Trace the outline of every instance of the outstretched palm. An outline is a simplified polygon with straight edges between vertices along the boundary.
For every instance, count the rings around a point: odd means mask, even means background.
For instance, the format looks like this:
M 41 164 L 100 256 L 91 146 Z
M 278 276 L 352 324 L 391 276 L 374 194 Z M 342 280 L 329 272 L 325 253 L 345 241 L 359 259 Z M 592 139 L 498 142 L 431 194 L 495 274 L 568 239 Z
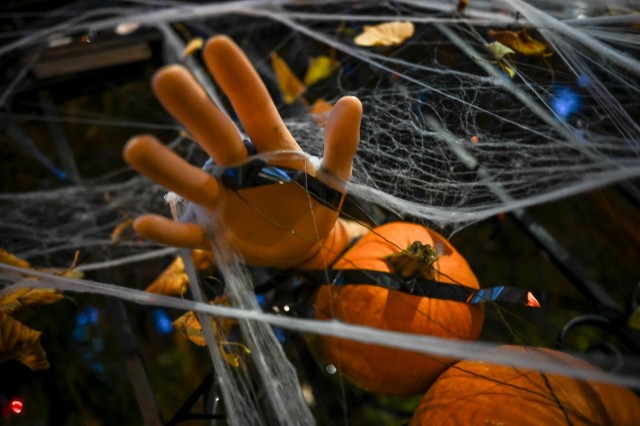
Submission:
M 348 225 L 338 219 L 338 212 L 317 201 L 302 187 L 296 184 L 270 185 L 234 190 L 199 168 L 191 165 L 168 149 L 152 136 L 142 135 L 133 138 L 124 149 L 125 160 L 139 171 L 158 183 L 219 216 L 222 225 L 218 230 L 243 255 L 247 264 L 280 267 L 325 267 L 327 257 L 340 250 L 351 232 Z M 351 175 L 351 163 L 359 142 L 361 107 L 359 100 L 353 97 L 343 97 L 334 106 L 326 126 L 324 155 L 320 168 L 316 169 L 301 155 L 302 151 L 285 126 L 265 86 L 243 52 L 228 37 L 218 36 L 209 40 L 203 52 L 205 63 L 220 87 L 228 96 L 258 154 L 268 154 L 286 151 L 291 152 L 268 159 L 271 164 L 303 171 L 334 187 L 336 181 L 347 181 Z M 216 107 L 188 71 L 181 66 L 173 65 L 161 69 L 153 79 L 153 90 L 165 108 L 190 131 L 199 144 L 219 166 L 229 167 L 244 163 L 248 155 L 246 148 L 232 121 Z M 135 230 L 144 236 L 169 245 L 196 248 L 210 248 L 204 229 L 199 224 L 175 222 L 157 215 L 142 215 L 134 224 Z

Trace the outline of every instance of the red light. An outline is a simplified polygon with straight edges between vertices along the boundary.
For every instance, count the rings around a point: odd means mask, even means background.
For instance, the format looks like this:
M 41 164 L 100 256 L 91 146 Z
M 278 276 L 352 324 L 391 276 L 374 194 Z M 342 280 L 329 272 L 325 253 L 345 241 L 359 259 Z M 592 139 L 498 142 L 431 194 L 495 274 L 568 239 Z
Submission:
M 24 405 L 22 401 L 19 399 L 12 399 L 10 403 L 10 407 L 11 411 L 15 414 L 20 414 L 23 410 Z

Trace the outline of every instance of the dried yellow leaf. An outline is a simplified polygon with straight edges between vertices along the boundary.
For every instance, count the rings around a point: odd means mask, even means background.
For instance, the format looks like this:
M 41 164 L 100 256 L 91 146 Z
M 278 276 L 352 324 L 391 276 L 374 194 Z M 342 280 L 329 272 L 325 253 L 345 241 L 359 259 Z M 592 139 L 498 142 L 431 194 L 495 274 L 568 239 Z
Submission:
M 311 58 L 309 64 L 304 80 L 304 85 L 309 86 L 328 77 L 340 66 L 340 62 L 335 59 L 328 56 L 318 56 L 320 57 Z
M 174 328 L 180 331 L 191 341 L 199 346 L 206 346 L 206 342 L 202 332 L 202 328 L 195 312 L 189 311 L 181 316 L 173 322 Z
M 181 316 L 173 322 L 173 326 L 184 333 L 186 337 L 194 343 L 200 346 L 205 346 L 206 344 L 202 331 L 202 326 L 195 312 L 193 311 L 189 311 Z M 215 318 L 211 317 L 211 323 L 216 339 L 219 341 L 231 331 L 231 329 L 237 322 L 236 320 L 227 318 Z M 228 306 L 228 299 L 224 296 L 219 296 L 209 303 L 214 304 Z
M 283 96 L 284 102 L 287 104 L 292 104 L 306 91 L 306 87 L 296 76 L 284 60 L 276 53 L 272 51 L 271 56 L 271 60 L 272 68 L 276 76 L 279 88 Z
M 8 264 L 9 265 L 24 268 L 30 268 L 29 263 L 25 260 L 21 259 L 9 252 L 3 249 L 0 249 L 0 263 Z
M 212 318 L 211 323 L 218 347 L 222 356 L 229 365 L 236 368 L 240 366 L 240 357 L 235 353 L 230 351 L 228 347 L 239 347 L 246 353 L 251 353 L 250 349 L 241 343 L 224 341 L 225 337 L 230 331 L 232 327 L 238 321 L 225 318 Z M 201 324 L 195 312 L 189 311 L 174 321 L 173 326 L 180 331 L 191 341 L 197 345 L 202 346 L 206 346 L 206 340 L 203 334 Z M 222 304 L 227 305 L 228 301 L 226 297 L 219 297 L 210 302 L 214 304 Z
M 500 61 L 499 64 L 500 66 L 510 78 L 513 78 L 516 74 L 516 73 L 515 69 L 506 63 L 502 61 Z
M 497 41 L 485 44 L 486 48 L 493 53 L 495 59 L 499 60 L 503 59 L 505 55 L 515 54 L 515 51 L 503 44 Z
M 183 296 L 186 292 L 189 284 L 189 280 L 185 270 L 184 264 L 180 256 L 176 258 L 146 289 L 146 291 L 157 294 Z M 192 260 L 197 271 L 205 271 L 213 268 L 213 255 L 210 251 L 202 250 L 192 250 Z
M 529 35 L 527 29 L 518 32 L 510 31 L 499 31 L 489 30 L 488 32 L 489 36 L 495 39 L 500 43 L 518 53 L 528 56 L 545 56 L 550 53 L 548 50 L 548 46 L 546 43 L 536 40 Z
M 191 39 L 185 47 L 182 53 L 182 57 L 183 59 L 195 53 L 201 49 L 203 48 L 204 42 L 203 38 L 198 37 L 196 38 Z
M 515 52 L 509 47 L 497 41 L 485 44 L 485 48 L 491 51 L 498 64 L 511 79 L 517 74 L 514 68 L 505 61 L 505 56 L 515 54 Z
M 362 33 L 355 37 L 354 42 L 360 46 L 395 46 L 400 45 L 414 35 L 415 29 L 413 23 L 406 21 L 395 21 L 372 26 L 364 26 Z
M 34 371 L 49 368 L 47 357 L 40 341 L 41 332 L 30 328 L 21 323 L 5 313 L 0 313 L 0 361 L 15 359 L 22 363 Z
M 62 299 L 65 296 L 57 290 L 36 288 L 22 288 L 6 294 L 0 294 L 0 312 L 11 313 L 30 305 L 41 304 L 50 304 Z
M 151 293 L 173 296 L 174 295 L 181 296 L 186 293 L 189 283 L 182 259 L 178 257 L 144 290 Z
M 58 275 L 70 278 L 82 279 L 84 277 L 84 273 L 75 269 L 80 255 L 80 251 L 76 251 L 71 265 L 66 270 L 58 271 L 50 271 Z

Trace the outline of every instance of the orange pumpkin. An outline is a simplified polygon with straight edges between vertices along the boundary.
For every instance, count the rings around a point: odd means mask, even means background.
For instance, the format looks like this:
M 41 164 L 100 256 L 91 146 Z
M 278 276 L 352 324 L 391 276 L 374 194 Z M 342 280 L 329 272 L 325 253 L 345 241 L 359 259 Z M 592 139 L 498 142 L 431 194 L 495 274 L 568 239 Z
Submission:
M 551 374 L 547 374 L 505 365 L 494 365 L 481 361 L 465 360 L 458 363 L 441 375 L 428 391 L 415 411 L 410 426 L 429 425 L 515 425 L 521 426 L 536 425 L 552 426 L 557 425 L 637 425 L 640 420 L 640 398 L 626 388 Z M 530 356 L 534 359 L 551 359 L 576 367 L 596 368 L 584 361 L 560 352 L 547 349 L 527 348 L 526 356 Z M 515 351 L 525 351 L 520 347 L 509 347 Z
M 386 330 L 461 339 L 476 339 L 480 333 L 484 316 L 483 307 L 454 301 L 426 298 L 367 284 L 347 285 L 324 285 L 319 288 L 315 300 L 315 318 L 320 319 L 338 319 L 345 322 Z M 448 283 L 457 283 L 474 288 L 479 288 L 478 282 L 464 258 L 456 251 L 444 237 L 432 230 L 416 224 L 395 222 L 378 227 L 363 237 L 335 263 L 334 269 L 360 269 L 399 273 L 406 276 L 416 274 L 428 279 Z M 452 360 L 433 357 L 413 352 L 330 337 L 321 337 L 316 348 L 325 360 L 333 364 L 342 375 L 363 389 L 377 393 L 391 395 L 409 395 L 423 392 Z M 431 246 L 431 260 L 417 259 L 415 255 L 407 255 L 406 249 L 417 241 L 423 244 L 416 244 L 423 248 Z

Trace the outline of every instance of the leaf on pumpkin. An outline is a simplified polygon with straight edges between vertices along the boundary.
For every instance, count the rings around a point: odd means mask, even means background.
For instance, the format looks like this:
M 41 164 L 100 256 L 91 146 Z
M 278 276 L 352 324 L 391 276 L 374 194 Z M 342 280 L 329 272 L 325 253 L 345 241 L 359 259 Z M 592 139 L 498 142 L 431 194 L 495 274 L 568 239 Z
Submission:
M 22 259 L 3 249 L 0 249 L 0 263 L 2 263 L 22 268 L 30 268 L 30 263 Z
M 185 47 L 182 53 L 182 57 L 183 59 L 195 53 L 201 49 L 203 48 L 204 42 L 203 38 L 199 37 L 191 39 Z
M 30 305 L 43 304 L 50 304 L 58 301 L 64 298 L 63 294 L 56 290 L 51 289 L 33 288 L 22 288 L 6 294 L 0 292 L 0 312 L 11 313 Z
M 311 59 L 304 79 L 304 85 L 309 86 L 330 76 L 336 69 L 340 67 L 340 62 L 335 59 L 328 56 L 319 56 Z
M 415 29 L 413 23 L 406 21 L 394 21 L 372 26 L 364 26 L 362 33 L 355 37 L 354 42 L 360 46 L 397 46 L 402 44 L 408 39 L 414 35 Z
M 528 56 L 541 56 L 551 54 L 548 50 L 548 45 L 531 37 L 528 33 L 528 29 L 516 32 L 512 31 L 501 31 L 489 30 L 488 32 L 489 36 L 495 39 L 500 43 L 518 53 Z
M 419 241 L 414 241 L 405 249 L 398 253 L 387 256 L 385 259 L 395 273 L 399 274 L 404 277 L 420 277 L 429 280 L 436 280 L 436 271 L 434 265 L 438 260 L 439 255 L 436 249 L 428 244 L 424 244 Z
M 34 371 L 49 368 L 49 364 L 47 358 L 46 353 L 42 347 L 40 340 L 41 332 L 28 327 L 6 314 L 0 312 L 0 361 L 15 359 L 22 363 Z
M 287 104 L 292 104 L 306 91 L 306 87 L 296 76 L 284 60 L 276 53 L 272 51 L 271 56 L 271 61 L 272 67 L 277 79 L 279 88 L 283 96 L 284 102 Z
M 325 126 L 330 112 L 333 107 L 331 103 L 322 98 L 319 98 L 310 106 L 309 111 L 313 116 L 314 120 L 318 125 Z

